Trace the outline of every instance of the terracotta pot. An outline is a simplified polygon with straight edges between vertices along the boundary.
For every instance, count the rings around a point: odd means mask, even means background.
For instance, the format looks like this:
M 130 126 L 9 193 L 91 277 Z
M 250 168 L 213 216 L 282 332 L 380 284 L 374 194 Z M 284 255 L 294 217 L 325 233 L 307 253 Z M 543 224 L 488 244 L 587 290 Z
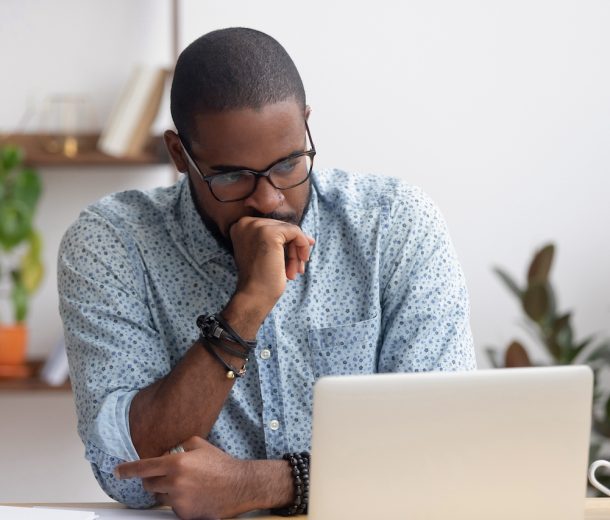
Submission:
M 26 356 L 27 336 L 27 329 L 25 325 L 21 324 L 8 326 L 0 325 L 0 365 L 21 365 L 25 363 Z

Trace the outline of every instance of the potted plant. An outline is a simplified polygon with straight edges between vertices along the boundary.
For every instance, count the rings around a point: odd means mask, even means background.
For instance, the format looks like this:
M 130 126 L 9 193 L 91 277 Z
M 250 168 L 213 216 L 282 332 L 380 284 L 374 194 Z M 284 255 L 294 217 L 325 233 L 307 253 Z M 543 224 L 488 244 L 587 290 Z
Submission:
M 539 364 L 567 365 L 572 364 L 585 364 L 591 367 L 595 375 L 594 382 L 592 429 L 590 452 L 590 461 L 600 458 L 610 459 L 610 455 L 607 451 L 610 434 L 610 396 L 600 388 L 599 377 L 600 372 L 608 367 L 610 362 L 610 339 L 597 339 L 593 336 L 577 340 L 571 322 L 572 312 L 559 312 L 556 294 L 549 277 L 554 258 L 555 248 L 553 244 L 547 244 L 535 253 L 529 267 L 524 285 L 520 285 L 502 269 L 497 268 L 493 269 L 510 291 L 518 300 L 525 315 L 524 325 L 534 340 L 543 346 L 547 353 L 548 361 Z M 496 349 L 488 347 L 487 352 L 493 367 L 526 367 L 534 365 L 527 348 L 519 341 L 513 340 L 499 357 Z M 599 476 L 599 480 L 606 486 L 610 486 L 610 476 Z
M 23 165 L 23 152 L 18 148 L 11 146 L 0 147 L 0 299 L 2 314 L 0 318 L 0 365 L 24 365 L 27 340 L 27 331 L 25 323 L 28 312 L 30 297 L 40 284 L 43 274 L 43 267 L 41 259 L 41 236 L 33 227 L 33 220 L 42 189 L 40 178 L 36 171 Z

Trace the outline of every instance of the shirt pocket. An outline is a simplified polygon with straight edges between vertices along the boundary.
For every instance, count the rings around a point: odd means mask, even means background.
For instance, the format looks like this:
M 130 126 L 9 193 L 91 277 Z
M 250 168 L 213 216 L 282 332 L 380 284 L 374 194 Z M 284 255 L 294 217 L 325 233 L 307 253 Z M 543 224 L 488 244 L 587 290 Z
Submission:
M 379 315 L 367 320 L 341 326 L 310 330 L 308 334 L 308 341 L 311 349 L 314 374 L 316 380 L 322 376 L 335 375 L 368 374 L 376 373 L 380 327 Z

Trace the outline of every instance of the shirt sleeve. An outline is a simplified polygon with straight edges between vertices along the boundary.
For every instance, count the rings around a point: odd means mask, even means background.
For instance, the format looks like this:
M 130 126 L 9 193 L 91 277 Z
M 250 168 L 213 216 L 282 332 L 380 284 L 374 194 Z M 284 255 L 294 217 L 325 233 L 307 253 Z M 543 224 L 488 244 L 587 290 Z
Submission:
M 129 409 L 131 401 L 138 391 L 164 376 L 170 369 L 168 354 L 153 323 L 147 300 L 142 264 L 137 247 L 122 228 L 121 223 L 88 209 L 66 233 L 61 243 L 58 258 L 58 293 L 77 413 L 79 434 L 85 446 L 86 456 L 100 485 L 110 497 L 132 507 L 147 507 L 154 504 L 154 497 L 144 490 L 139 479 L 119 481 L 114 478 L 113 471 L 117 464 L 139 459 L 131 439 L 129 427 Z M 150 362 L 152 351 L 156 352 L 155 363 Z
M 430 199 L 418 189 L 410 188 L 407 195 L 394 202 L 390 209 L 382 256 L 381 277 L 382 330 L 383 340 L 378 361 L 378 372 L 409 372 L 447 370 L 469 370 L 477 368 L 469 320 L 470 316 L 469 301 L 465 280 L 443 218 L 438 209 Z

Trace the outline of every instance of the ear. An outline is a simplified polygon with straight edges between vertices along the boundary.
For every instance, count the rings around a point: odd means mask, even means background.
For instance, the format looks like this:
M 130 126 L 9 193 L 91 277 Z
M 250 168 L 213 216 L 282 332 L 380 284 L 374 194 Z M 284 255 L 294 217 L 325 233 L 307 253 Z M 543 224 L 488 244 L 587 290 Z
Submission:
M 310 113 L 311 113 L 311 106 L 307 105 L 305 107 L 305 120 L 308 121 Z
M 185 157 L 180 139 L 174 131 L 166 130 L 163 136 L 166 147 L 178 171 L 182 173 L 187 173 L 188 171 L 187 162 Z

